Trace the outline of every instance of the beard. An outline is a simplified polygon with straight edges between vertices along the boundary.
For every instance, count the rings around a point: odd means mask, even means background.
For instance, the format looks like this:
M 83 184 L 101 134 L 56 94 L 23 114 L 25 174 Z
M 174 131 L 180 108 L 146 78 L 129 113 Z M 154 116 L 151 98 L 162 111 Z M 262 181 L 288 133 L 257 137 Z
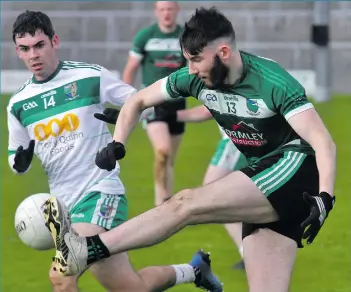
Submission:
M 225 84 L 225 80 L 227 79 L 229 72 L 229 67 L 224 64 L 220 59 L 218 55 L 217 54 L 214 58 L 214 64 L 209 74 L 209 81 L 211 82 L 211 86 L 208 88 L 215 89 L 216 89 L 228 87 L 228 84 Z

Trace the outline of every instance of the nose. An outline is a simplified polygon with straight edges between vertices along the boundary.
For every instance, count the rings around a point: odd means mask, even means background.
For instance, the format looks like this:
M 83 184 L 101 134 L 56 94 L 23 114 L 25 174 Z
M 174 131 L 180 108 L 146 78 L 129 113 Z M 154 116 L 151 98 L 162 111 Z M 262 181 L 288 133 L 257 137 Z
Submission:
M 33 48 L 32 48 L 29 53 L 31 59 L 35 59 L 39 57 L 39 51 L 37 49 Z

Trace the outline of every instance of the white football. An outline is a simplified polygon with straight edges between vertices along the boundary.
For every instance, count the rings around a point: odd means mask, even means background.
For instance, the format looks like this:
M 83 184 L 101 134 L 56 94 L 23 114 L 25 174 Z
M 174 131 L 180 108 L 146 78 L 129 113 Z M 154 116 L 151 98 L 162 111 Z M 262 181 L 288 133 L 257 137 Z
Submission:
M 54 248 L 54 242 L 50 233 L 45 225 L 45 222 L 43 212 L 43 203 L 52 195 L 45 193 L 39 193 L 30 196 L 26 198 L 21 202 L 17 208 L 15 215 L 15 228 L 18 235 L 21 241 L 28 246 L 34 249 L 39 250 L 46 250 Z

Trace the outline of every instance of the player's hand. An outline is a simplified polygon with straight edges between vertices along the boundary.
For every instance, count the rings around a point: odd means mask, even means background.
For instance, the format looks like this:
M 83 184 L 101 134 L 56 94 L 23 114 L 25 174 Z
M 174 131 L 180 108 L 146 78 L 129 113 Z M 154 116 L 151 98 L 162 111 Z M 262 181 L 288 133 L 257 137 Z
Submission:
M 95 113 L 94 116 L 95 118 L 110 124 L 116 124 L 118 116 L 120 112 L 118 109 L 108 108 L 106 108 L 103 112 L 103 114 L 99 113 Z
M 300 226 L 305 230 L 306 226 L 308 228 L 303 235 L 303 239 L 307 239 L 307 244 L 311 244 L 317 235 L 320 230 L 333 207 L 335 202 L 335 198 L 325 192 L 321 192 L 318 196 L 312 196 L 305 192 L 303 195 L 304 200 L 309 204 L 311 210 L 309 216 Z
M 13 168 L 19 173 L 22 173 L 26 171 L 29 167 L 31 163 L 33 156 L 35 144 L 35 140 L 30 140 L 29 144 L 27 149 L 24 149 L 23 146 L 19 146 L 16 151 L 15 155 Z
M 96 153 L 95 163 L 100 169 L 104 169 L 110 171 L 114 169 L 116 165 L 116 161 L 121 159 L 124 158 L 124 157 L 126 153 L 125 148 L 123 144 L 119 142 L 111 141 L 113 142 L 108 143 L 107 146 L 100 150 L 99 150 L 97 154 Z

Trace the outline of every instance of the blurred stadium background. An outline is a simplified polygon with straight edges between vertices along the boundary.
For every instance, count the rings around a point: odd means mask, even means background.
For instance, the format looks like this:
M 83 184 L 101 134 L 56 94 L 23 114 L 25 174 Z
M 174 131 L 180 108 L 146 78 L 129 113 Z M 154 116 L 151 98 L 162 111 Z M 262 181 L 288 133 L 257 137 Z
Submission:
M 224 12 L 233 23 L 236 32 L 239 48 L 277 61 L 296 75 L 308 89 L 309 95 L 318 101 L 318 81 L 320 77 L 330 93 L 330 99 L 324 103 L 315 104 L 331 132 L 338 146 L 338 174 L 336 192 L 339 197 L 336 208 L 323 231 L 313 246 L 305 248 L 298 255 L 297 268 L 293 276 L 292 291 L 344 292 L 351 291 L 350 191 L 351 93 L 350 71 L 351 65 L 351 1 L 339 2 L 333 1 L 325 5 L 327 14 L 323 14 L 323 8 L 316 14 L 318 3 L 312 2 L 263 1 L 259 2 L 207 1 L 180 1 L 181 11 L 178 22 L 182 24 L 194 11 L 195 7 L 215 5 Z M 48 191 L 46 176 L 36 160 L 31 172 L 22 177 L 15 177 L 7 166 L 7 131 L 5 110 L 10 94 L 24 82 L 30 75 L 17 57 L 11 35 L 12 24 L 17 15 L 26 9 L 41 10 L 49 15 L 61 40 L 61 48 L 59 52 L 61 59 L 97 63 L 118 73 L 123 70 L 134 35 L 139 29 L 154 22 L 152 2 L 61 2 L 57 1 L 43 2 L 1 1 L 1 97 L 2 181 L 2 290 L 6 292 L 39 291 L 51 291 L 47 275 L 52 253 L 32 251 L 18 241 L 13 225 L 14 211 L 21 200 L 29 194 Z M 231 270 L 231 266 L 238 258 L 237 251 L 222 227 L 209 225 L 189 228 L 158 246 L 130 253 L 136 268 L 152 265 L 186 262 L 195 250 L 201 247 L 211 250 L 214 262 L 214 268 L 225 284 L 225 291 L 246 291 L 245 274 Z M 152 207 L 153 203 L 152 168 L 152 152 L 144 132 L 140 128 L 131 136 L 128 159 L 122 161 L 122 178 L 125 183 L 130 204 L 130 218 Z M 200 184 L 207 165 L 216 145 L 219 136 L 215 123 L 210 121 L 199 125 L 188 125 L 176 166 L 176 190 Z M 317 55 L 318 48 L 311 42 L 311 25 L 327 16 L 329 20 L 330 44 L 318 60 Z M 103 291 L 87 273 L 81 281 L 81 292 Z M 190 284 L 173 289 L 172 291 L 197 291 Z M 190 106 L 198 103 L 192 100 Z M 138 77 L 137 87 L 141 83 Z

